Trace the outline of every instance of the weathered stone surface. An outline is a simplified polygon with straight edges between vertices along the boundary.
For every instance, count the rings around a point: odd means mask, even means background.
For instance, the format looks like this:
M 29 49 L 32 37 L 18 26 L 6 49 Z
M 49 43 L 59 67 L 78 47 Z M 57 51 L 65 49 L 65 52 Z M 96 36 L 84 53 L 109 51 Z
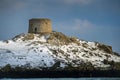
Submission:
M 51 33 L 52 31 L 52 24 L 50 19 L 44 18 L 36 18 L 38 19 L 34 18 L 32 19 L 30 19 L 29 22 L 29 31 L 27 32 L 32 33 Z

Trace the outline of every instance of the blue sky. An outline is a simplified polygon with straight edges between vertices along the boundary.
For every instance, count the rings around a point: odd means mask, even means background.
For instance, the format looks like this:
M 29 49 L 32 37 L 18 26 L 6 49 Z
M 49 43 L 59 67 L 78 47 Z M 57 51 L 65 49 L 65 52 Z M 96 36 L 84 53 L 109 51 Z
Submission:
M 95 41 L 99 42 L 112 46 L 114 51 L 118 52 L 120 53 L 120 28 L 120 0 L 0 0 L 0 40 L 4 40 L 9 39 L 21 33 L 27 33 L 28 29 L 28 20 L 32 18 L 50 18 L 52 21 L 53 26 L 53 30 L 57 31 L 62 32 L 69 36 L 75 36 L 81 39 L 89 41 Z

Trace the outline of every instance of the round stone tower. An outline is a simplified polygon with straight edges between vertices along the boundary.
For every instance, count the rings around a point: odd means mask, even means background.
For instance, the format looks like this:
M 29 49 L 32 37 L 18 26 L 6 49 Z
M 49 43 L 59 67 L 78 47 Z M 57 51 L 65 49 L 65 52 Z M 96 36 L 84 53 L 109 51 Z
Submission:
M 41 33 L 51 33 L 52 31 L 52 24 L 50 19 L 44 18 L 32 18 L 34 19 L 30 19 L 29 22 L 29 31 L 27 32 L 32 33 L 38 34 Z

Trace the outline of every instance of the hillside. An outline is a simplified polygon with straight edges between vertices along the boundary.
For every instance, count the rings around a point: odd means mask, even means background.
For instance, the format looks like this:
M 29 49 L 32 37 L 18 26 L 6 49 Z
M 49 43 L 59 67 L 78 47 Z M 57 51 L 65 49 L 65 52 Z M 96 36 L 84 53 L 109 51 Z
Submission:
M 92 69 L 101 70 L 112 70 L 110 69 L 120 70 L 120 55 L 112 51 L 112 47 L 107 45 L 101 44 L 103 43 L 85 41 L 74 37 L 69 37 L 59 32 L 53 32 L 50 34 L 31 34 L 29 33 L 25 34 L 21 34 L 17 36 L 10 40 L 2 41 L 0 41 L 0 70 L 3 71 L 9 70 L 9 68 L 11 68 L 15 69 L 19 67 L 19 68 L 30 69 L 37 69 L 42 71 L 43 69 L 60 70 L 72 70 L 76 69 L 83 70 L 94 70 Z

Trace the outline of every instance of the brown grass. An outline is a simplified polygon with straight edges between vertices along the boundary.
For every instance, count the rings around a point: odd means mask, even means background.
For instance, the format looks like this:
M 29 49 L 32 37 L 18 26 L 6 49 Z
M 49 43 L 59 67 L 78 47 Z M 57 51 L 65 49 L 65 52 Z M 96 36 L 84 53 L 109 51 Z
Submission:
M 23 39 L 22 38 L 23 41 L 30 40 L 34 39 L 34 34 L 30 33 L 26 34 L 28 35 L 25 35 Z
M 101 49 L 108 53 L 114 53 L 112 51 L 112 47 L 111 46 L 103 45 L 105 44 L 100 44 L 97 46 L 100 50 Z
M 79 40 L 78 42 L 77 39 L 72 37 L 69 37 L 60 32 L 52 32 L 50 35 L 50 36 L 47 41 L 48 43 L 52 44 L 65 45 L 69 44 L 70 43 L 74 43 L 79 44 Z

